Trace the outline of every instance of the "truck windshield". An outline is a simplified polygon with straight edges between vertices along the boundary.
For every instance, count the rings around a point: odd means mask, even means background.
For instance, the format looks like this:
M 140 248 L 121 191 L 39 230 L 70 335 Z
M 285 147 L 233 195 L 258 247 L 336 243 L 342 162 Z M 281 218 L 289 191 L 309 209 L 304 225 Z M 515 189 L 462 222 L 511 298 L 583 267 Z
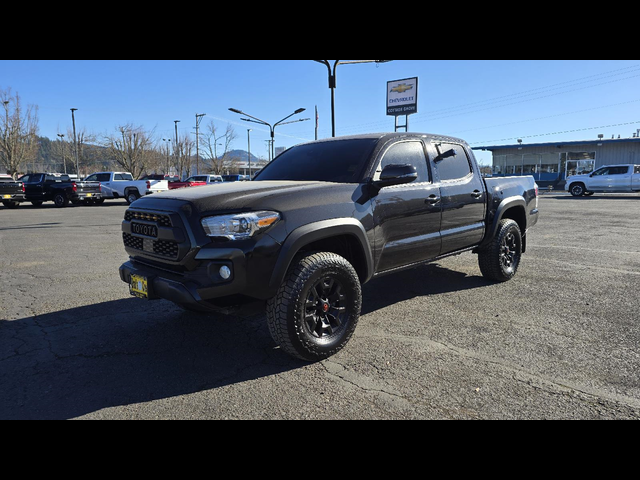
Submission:
M 305 144 L 293 147 L 285 151 L 258 173 L 254 181 L 274 180 L 319 181 L 345 183 L 359 183 L 364 168 L 377 142 L 376 138 L 366 139 L 359 139 L 345 139 Z

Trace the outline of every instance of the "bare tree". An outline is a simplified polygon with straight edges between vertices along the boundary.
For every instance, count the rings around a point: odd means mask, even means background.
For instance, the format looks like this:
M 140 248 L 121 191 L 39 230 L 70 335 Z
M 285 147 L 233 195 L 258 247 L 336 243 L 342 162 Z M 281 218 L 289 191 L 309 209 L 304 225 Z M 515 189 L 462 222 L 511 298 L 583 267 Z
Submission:
M 195 141 L 188 136 L 188 134 L 178 138 L 178 141 L 174 148 L 173 164 L 177 172 L 178 176 L 186 178 L 190 176 L 193 161 L 191 154 L 195 147 Z
M 0 98 L 6 114 L 0 117 L 0 165 L 4 166 L 7 172 L 15 179 L 25 163 L 35 160 L 38 150 L 38 143 L 37 139 L 38 125 L 37 106 L 28 106 L 24 112 L 17 92 L 13 97 L 10 88 L 4 91 L 0 91 Z
M 228 155 L 232 142 L 238 137 L 232 125 L 228 124 L 224 133 L 220 133 L 213 121 L 210 121 L 202 135 L 203 139 L 203 143 L 204 157 L 210 172 L 219 175 L 224 173 L 231 168 L 238 159 L 232 158 Z
M 131 173 L 136 180 L 146 171 L 153 148 L 152 134 L 144 130 L 142 126 L 134 126 L 128 123 L 127 125 L 115 127 L 118 133 L 105 137 L 104 146 L 108 148 L 109 154 L 116 163 L 126 171 Z

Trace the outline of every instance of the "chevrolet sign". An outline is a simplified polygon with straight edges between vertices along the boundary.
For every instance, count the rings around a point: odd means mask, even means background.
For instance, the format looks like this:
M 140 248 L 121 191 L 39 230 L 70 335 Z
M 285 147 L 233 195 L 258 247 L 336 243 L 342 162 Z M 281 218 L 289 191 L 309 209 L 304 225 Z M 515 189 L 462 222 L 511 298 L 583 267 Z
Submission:
M 387 82 L 387 115 L 395 116 L 406 115 L 417 113 L 417 89 L 418 77 L 410 78 Z

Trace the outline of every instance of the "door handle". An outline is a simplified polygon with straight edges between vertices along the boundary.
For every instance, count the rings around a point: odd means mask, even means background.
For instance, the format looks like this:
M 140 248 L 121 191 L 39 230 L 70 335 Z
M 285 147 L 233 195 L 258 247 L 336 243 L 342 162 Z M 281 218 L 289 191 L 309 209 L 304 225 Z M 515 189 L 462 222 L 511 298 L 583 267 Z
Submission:
M 480 198 L 482 196 L 482 192 L 481 192 L 478 190 L 474 190 L 471 196 L 475 198 Z
M 440 197 L 434 194 L 431 194 L 425 201 L 425 203 L 435 204 L 440 201 Z

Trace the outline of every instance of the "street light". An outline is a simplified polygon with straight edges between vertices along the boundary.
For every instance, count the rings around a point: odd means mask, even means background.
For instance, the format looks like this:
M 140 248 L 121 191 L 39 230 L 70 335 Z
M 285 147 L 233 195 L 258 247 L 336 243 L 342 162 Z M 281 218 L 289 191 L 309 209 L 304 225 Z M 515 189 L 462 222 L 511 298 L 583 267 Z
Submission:
M 75 121 L 74 112 L 79 109 L 75 108 L 71 108 L 73 129 L 74 139 L 75 150 L 76 170 L 77 177 L 80 178 L 79 166 L 78 153 L 78 147 L 76 134 Z
M 275 127 L 281 124 L 286 120 L 292 116 L 300 113 L 306 110 L 304 108 L 300 108 L 291 114 L 272 125 L 263 120 L 259 119 L 248 114 L 240 110 L 232 108 L 229 108 L 230 111 L 249 117 L 254 120 L 246 119 L 240 119 L 249 122 L 257 123 L 268 126 L 270 128 L 271 142 L 271 161 L 274 157 L 274 135 Z M 295 120 L 298 121 L 304 121 L 308 119 Z M 296 121 L 286 122 L 287 123 L 292 123 Z
M 393 60 L 351 60 L 345 61 L 335 60 L 333 67 L 333 73 L 328 60 L 313 60 L 316 62 L 324 64 L 327 67 L 328 71 L 329 88 L 331 89 L 331 99 L 332 137 L 335 137 L 335 99 L 336 77 L 336 69 L 339 64 L 375 63 L 385 63 Z

